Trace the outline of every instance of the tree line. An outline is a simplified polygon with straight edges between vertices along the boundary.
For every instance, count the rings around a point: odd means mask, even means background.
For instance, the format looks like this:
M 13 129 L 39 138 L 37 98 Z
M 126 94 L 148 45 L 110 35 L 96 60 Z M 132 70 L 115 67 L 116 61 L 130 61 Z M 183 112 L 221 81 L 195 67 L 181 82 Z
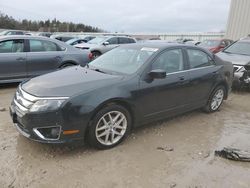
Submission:
M 79 23 L 79 24 L 74 23 L 70 22 L 62 22 L 56 19 L 50 20 L 50 19 L 43 21 L 36 21 L 24 19 L 22 20 L 17 20 L 12 17 L 0 12 L 0 28 L 5 29 L 11 29 L 22 30 L 31 31 L 52 32 L 102 32 L 104 31 L 98 28 L 99 27 L 94 27 L 92 26 Z

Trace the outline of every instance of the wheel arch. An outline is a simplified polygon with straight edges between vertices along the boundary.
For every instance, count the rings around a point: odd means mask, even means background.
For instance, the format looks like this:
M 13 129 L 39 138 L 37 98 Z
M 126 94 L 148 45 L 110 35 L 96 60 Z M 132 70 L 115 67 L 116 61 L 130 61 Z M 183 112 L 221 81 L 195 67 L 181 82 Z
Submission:
M 225 87 L 226 90 L 224 98 L 225 99 L 229 98 L 228 97 L 229 89 L 230 89 L 226 81 L 223 81 L 219 82 L 215 85 L 210 93 L 210 96 L 214 90 L 218 87 L 221 86 Z
M 97 112 L 103 108 L 110 105 L 114 104 L 124 107 L 129 112 L 131 116 L 132 124 L 133 125 L 135 117 L 134 111 L 132 106 L 131 105 L 130 103 L 125 100 L 120 98 L 113 98 L 115 99 L 110 99 L 98 105 L 98 106 L 93 112 L 91 115 L 90 119 L 89 123 L 90 122 L 88 126 L 90 126 Z
M 102 54 L 102 52 L 101 51 L 97 49 L 93 49 L 92 51 L 91 49 L 91 53 L 98 52 L 96 53 Z
M 67 61 L 63 61 L 60 65 L 59 68 L 60 68 L 67 64 L 76 65 L 77 65 L 79 64 L 72 60 L 65 60 Z

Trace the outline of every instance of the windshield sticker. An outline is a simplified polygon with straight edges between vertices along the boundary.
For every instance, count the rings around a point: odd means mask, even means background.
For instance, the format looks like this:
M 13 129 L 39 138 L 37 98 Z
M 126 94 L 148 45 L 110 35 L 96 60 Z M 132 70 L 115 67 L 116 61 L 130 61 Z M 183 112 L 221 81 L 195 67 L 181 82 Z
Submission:
M 158 48 L 154 48 L 144 47 L 140 50 L 143 51 L 147 51 L 154 52 L 158 51 Z

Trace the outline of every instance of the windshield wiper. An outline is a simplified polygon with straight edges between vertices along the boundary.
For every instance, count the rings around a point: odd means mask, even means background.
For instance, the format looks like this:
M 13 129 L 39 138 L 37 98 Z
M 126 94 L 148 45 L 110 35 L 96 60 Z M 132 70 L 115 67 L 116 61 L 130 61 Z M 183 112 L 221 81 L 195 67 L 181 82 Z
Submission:
M 97 69 L 92 69 L 92 70 L 102 73 L 107 74 L 107 72 L 101 70 L 96 68 Z
M 112 73 L 101 70 L 100 69 L 88 64 L 86 64 L 86 68 L 87 68 L 94 71 L 106 74 L 110 74 Z

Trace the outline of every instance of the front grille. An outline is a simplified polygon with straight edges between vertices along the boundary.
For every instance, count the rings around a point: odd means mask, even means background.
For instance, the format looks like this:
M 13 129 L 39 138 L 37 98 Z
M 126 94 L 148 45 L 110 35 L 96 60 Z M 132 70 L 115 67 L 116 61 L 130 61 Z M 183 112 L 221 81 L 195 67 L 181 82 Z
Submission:
M 15 94 L 14 98 L 14 102 L 17 108 L 16 107 L 16 112 L 18 116 L 21 116 L 25 114 L 31 107 L 35 102 L 35 97 L 34 97 L 31 95 L 22 90 L 19 86 Z

